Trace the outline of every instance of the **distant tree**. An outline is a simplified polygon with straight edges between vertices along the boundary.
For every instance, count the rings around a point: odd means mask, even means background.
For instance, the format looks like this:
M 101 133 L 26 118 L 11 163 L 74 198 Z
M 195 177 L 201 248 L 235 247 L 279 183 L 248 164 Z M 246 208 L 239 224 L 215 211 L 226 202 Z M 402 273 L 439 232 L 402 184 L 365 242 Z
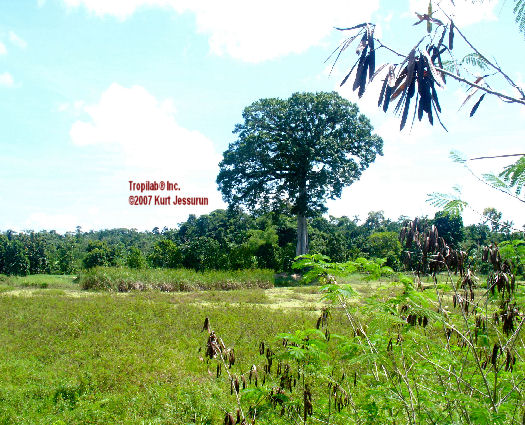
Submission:
M 31 232 L 27 235 L 21 235 L 20 238 L 25 247 L 26 252 L 30 265 L 30 274 L 46 273 L 49 272 L 49 266 L 48 259 L 46 254 L 47 242 L 44 235 L 35 232 Z
M 73 273 L 76 267 L 75 266 L 74 252 L 76 245 L 74 236 L 67 235 L 64 239 L 58 246 L 56 250 L 57 266 L 58 272 L 64 274 L 69 274 Z
M 437 229 L 439 234 L 451 248 L 458 249 L 464 238 L 464 227 L 461 215 L 443 211 L 438 211 L 435 215 L 433 222 Z
M 146 267 L 146 260 L 144 256 L 140 250 L 136 247 L 131 247 L 129 251 L 129 253 L 126 259 L 126 265 L 131 268 L 136 269 L 141 269 Z
M 369 232 L 384 231 L 388 225 L 390 221 L 384 217 L 384 211 L 370 211 L 364 224 L 364 228 Z
M 23 244 L 18 240 L 10 240 L 5 247 L 4 256 L 4 273 L 8 275 L 17 275 L 24 276 L 30 273 L 30 263 L 28 258 Z
M 182 266 L 182 254 L 180 249 L 172 240 L 164 239 L 155 243 L 151 252 L 148 256 L 147 259 L 151 266 L 159 268 L 177 268 Z M 135 251 L 135 255 L 132 257 L 133 261 L 137 261 L 140 253 Z
M 88 251 L 82 261 L 84 267 L 88 269 L 98 266 L 115 266 L 117 258 L 116 251 L 115 249 L 108 246 L 106 242 L 100 241 L 89 241 L 86 251 Z
M 203 271 L 207 269 L 228 269 L 228 256 L 215 239 L 203 236 L 191 240 L 182 247 L 183 257 L 183 265 L 188 268 L 192 268 L 198 271 Z
M 285 100 L 275 98 L 258 100 L 243 111 L 244 123 L 236 125 L 234 132 L 238 137 L 236 141 L 230 144 L 221 162 L 217 182 L 225 201 L 234 206 L 243 205 L 249 209 L 278 210 L 289 209 L 297 218 L 297 235 L 296 256 L 308 252 L 307 218 L 326 211 L 325 203 L 327 199 L 334 199 L 341 196 L 342 189 L 360 178 L 361 174 L 378 155 L 382 155 L 382 138 L 372 134 L 373 129 L 368 119 L 359 113 L 357 106 L 333 92 L 329 93 L 297 93 Z
M 397 269 L 399 266 L 399 260 L 401 253 L 401 244 L 399 240 L 399 233 L 383 231 L 381 232 L 374 232 L 369 236 L 365 247 L 370 257 L 383 258 L 387 260 L 386 265 Z
M 500 212 L 496 209 L 492 207 L 488 207 L 483 210 L 483 215 L 485 219 L 482 224 L 488 224 L 493 232 L 498 232 L 500 229 L 501 225 L 502 213 Z

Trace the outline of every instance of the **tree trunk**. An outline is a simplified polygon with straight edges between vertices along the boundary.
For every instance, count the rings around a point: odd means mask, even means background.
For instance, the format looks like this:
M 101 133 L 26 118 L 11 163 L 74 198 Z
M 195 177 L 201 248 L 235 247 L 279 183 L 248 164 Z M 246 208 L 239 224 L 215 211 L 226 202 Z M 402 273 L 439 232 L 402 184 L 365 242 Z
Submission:
M 297 217 L 297 239 L 296 256 L 302 255 L 308 253 L 308 239 L 307 224 L 307 220 L 304 215 L 299 213 Z

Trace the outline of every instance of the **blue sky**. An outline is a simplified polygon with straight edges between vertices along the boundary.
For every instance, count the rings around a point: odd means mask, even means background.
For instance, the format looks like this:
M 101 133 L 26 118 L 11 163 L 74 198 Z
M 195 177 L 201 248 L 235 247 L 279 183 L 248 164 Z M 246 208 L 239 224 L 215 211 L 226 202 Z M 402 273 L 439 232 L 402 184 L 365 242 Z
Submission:
M 262 97 L 287 97 L 298 91 L 335 91 L 355 56 L 350 51 L 330 76 L 324 60 L 342 38 L 333 26 L 348 26 L 365 21 L 378 23 L 378 35 L 392 47 L 406 50 L 424 35 L 423 25 L 414 28 L 415 11 L 425 11 L 428 0 L 380 1 L 276 2 L 160 0 L 12 0 L 0 2 L 0 150 L 3 162 L 0 171 L 0 230 L 53 229 L 63 233 L 80 225 L 84 230 L 117 227 L 144 229 L 174 227 L 191 213 L 200 214 L 225 207 L 214 183 L 222 154 L 233 139 L 232 131 L 246 106 Z M 383 138 L 385 155 L 372 164 L 360 181 L 345 189 L 342 198 L 328 203 L 330 214 L 365 217 L 369 210 L 384 210 L 386 217 L 433 215 L 436 210 L 425 202 L 428 192 L 451 192 L 453 185 L 461 185 L 463 196 L 477 211 L 494 206 L 519 227 L 525 224 L 522 203 L 499 194 L 476 181 L 467 171 L 448 159 L 449 150 L 457 149 L 469 157 L 523 152 L 525 145 L 525 108 L 486 98 L 475 117 L 467 118 L 471 105 L 457 111 L 466 94 L 464 87 L 450 82 L 439 95 L 447 111 L 442 115 L 449 132 L 423 122 L 399 133 L 397 116 L 383 113 L 376 108 L 378 90 L 372 87 L 361 100 L 345 86 L 339 93 L 357 103 Z M 494 58 L 523 87 L 525 41 L 513 21 L 510 3 L 456 1 L 455 20 L 469 38 L 489 56 Z M 177 181 L 182 190 L 177 195 L 209 197 L 208 207 L 129 206 L 129 181 Z M 476 172 L 497 171 L 505 163 L 495 160 L 472 163 Z M 471 211 L 465 212 L 465 222 L 477 222 L 479 218 Z M 494 86 L 511 94 L 511 89 L 496 80 Z M 456 37 L 457 55 L 461 57 L 462 42 Z M 443 7 L 449 7 L 449 0 L 441 0 Z

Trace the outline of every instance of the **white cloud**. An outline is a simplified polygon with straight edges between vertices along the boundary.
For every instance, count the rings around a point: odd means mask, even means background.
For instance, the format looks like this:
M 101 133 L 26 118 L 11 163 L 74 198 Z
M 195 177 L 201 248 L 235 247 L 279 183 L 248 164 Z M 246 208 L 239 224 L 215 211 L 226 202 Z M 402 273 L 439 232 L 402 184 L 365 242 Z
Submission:
M 0 74 L 0 86 L 3 87 L 13 87 L 14 85 L 14 80 L 12 76 L 9 72 L 5 72 Z
M 179 13 L 189 12 L 194 14 L 198 32 L 209 35 L 210 52 L 217 55 L 226 55 L 245 61 L 255 63 L 280 57 L 293 53 L 300 53 L 315 45 L 322 43 L 323 39 L 333 32 L 333 27 L 341 25 L 345 26 L 369 20 L 372 13 L 379 9 L 379 0 L 370 0 L 359 4 L 345 0 L 335 0 L 328 3 L 315 2 L 270 0 L 263 2 L 251 2 L 243 0 L 229 0 L 221 2 L 209 0 L 198 1 L 182 0 L 62 0 L 70 7 L 83 7 L 98 16 L 111 15 L 121 19 L 126 19 L 141 7 L 167 7 Z
M 450 16 L 459 27 L 464 27 L 473 24 L 485 21 L 492 21 L 497 20 L 494 10 L 499 0 L 490 0 L 474 2 L 470 0 L 455 0 L 454 4 L 449 0 L 439 0 L 433 2 L 433 16 L 439 19 L 444 19 L 444 15 L 440 10 L 439 6 Z M 428 0 L 410 0 L 410 11 L 417 21 L 414 12 L 423 13 L 427 13 L 428 9 Z
M 114 83 L 102 94 L 97 104 L 89 105 L 74 102 L 90 120 L 78 120 L 71 125 L 70 134 L 73 143 L 85 149 L 87 154 L 95 152 L 104 159 L 99 166 L 107 168 L 100 172 L 99 180 L 89 192 L 104 200 L 97 207 L 104 211 L 104 224 L 112 223 L 116 226 L 145 227 L 168 224 L 172 226 L 179 220 L 185 219 L 189 213 L 202 214 L 224 206 L 215 183 L 221 157 L 216 151 L 211 140 L 198 131 L 193 131 L 180 126 L 175 119 L 175 108 L 171 99 L 158 100 L 143 87 L 135 86 L 128 88 Z M 127 205 L 130 195 L 192 196 L 209 198 L 208 207 L 164 207 L 152 204 L 148 207 Z M 129 186 L 129 180 L 137 182 L 169 181 L 179 183 L 180 192 L 131 192 Z M 96 215 L 91 215 L 87 223 L 96 227 L 96 223 L 91 221 Z
M 197 172 L 216 167 L 220 159 L 213 146 L 212 142 L 199 132 L 186 129 L 177 124 L 174 117 L 175 112 L 172 100 L 159 101 L 144 88 L 138 85 L 129 88 L 113 83 L 102 95 L 98 104 L 85 106 L 81 103 L 75 103 L 76 108 L 82 108 L 91 118 L 91 122 L 77 121 L 72 125 L 70 133 L 72 141 L 77 145 L 82 146 L 97 144 L 108 145 L 115 145 L 123 151 L 126 165 L 143 167 L 147 164 L 156 169 L 168 168 L 186 172 Z
M 5 45 L 1 42 L 0 43 L 0 55 L 7 54 L 7 49 Z
M 15 33 L 13 31 L 9 31 L 9 32 L 8 36 L 11 43 L 16 46 L 20 48 L 25 49 L 27 46 L 27 42 L 20 37 Z

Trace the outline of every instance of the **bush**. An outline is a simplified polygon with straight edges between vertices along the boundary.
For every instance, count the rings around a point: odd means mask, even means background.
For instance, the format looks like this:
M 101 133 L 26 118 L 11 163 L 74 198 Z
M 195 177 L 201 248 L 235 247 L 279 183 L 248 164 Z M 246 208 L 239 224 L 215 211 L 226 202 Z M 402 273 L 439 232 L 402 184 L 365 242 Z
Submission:
M 255 288 L 270 288 L 274 286 L 274 271 L 255 269 L 251 270 L 225 271 L 212 271 L 198 272 L 186 269 L 134 269 L 123 267 L 95 267 L 81 274 L 79 278 L 80 286 L 84 289 L 104 290 L 126 292 L 130 290 L 158 290 L 166 292 L 201 290 L 225 290 Z

